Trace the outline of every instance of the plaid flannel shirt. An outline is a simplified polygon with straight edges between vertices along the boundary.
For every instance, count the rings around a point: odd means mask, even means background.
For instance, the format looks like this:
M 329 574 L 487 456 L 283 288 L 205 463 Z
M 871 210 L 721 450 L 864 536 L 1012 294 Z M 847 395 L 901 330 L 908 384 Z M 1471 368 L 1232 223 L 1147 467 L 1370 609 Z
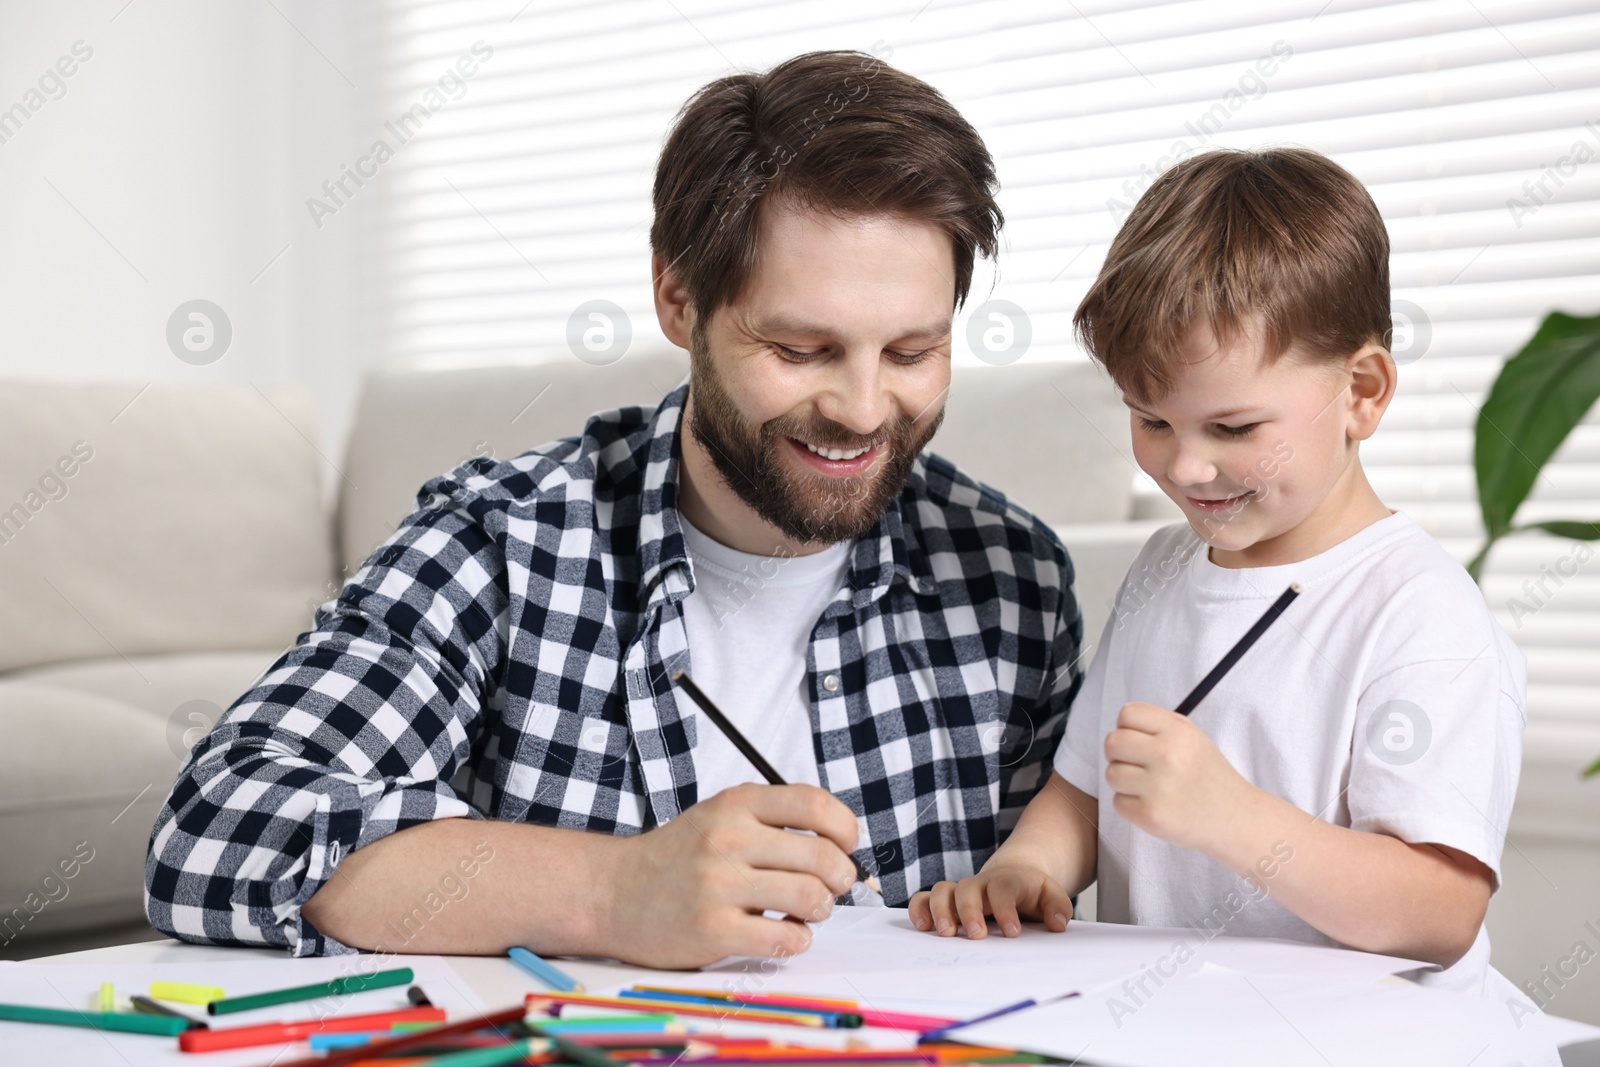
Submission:
M 329 878 L 344 855 L 402 829 L 445 817 L 489 818 L 628 835 L 665 823 L 698 799 L 692 758 L 696 720 L 680 718 L 670 675 L 691 662 L 680 601 L 695 588 L 677 513 L 679 434 L 686 383 L 651 410 L 632 406 L 591 416 L 583 432 L 502 462 L 478 458 L 422 486 L 417 509 L 316 615 L 315 622 L 193 749 L 153 827 L 146 864 L 146 911 L 155 928 L 189 942 L 287 945 L 297 956 L 351 951 L 304 919 L 300 908 Z M 821 784 L 857 813 L 861 832 L 856 858 L 879 876 L 886 904 L 903 907 L 916 890 L 973 873 L 994 850 L 1047 776 L 1078 684 L 1082 625 L 1065 548 L 1044 524 L 926 452 L 875 527 L 855 542 L 844 585 L 814 626 L 805 671 Z

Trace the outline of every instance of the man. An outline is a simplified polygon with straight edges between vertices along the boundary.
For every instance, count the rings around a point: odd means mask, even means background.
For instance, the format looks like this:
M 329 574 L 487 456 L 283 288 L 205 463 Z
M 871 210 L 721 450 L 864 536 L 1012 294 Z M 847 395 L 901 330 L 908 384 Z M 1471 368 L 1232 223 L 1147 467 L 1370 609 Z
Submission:
M 968 291 L 974 254 L 995 255 L 1000 222 L 992 160 L 974 130 L 930 87 L 859 52 L 802 55 L 763 74 L 720 78 L 686 104 L 662 152 L 655 181 L 652 272 L 658 320 L 668 339 L 691 350 L 691 377 L 652 410 L 628 408 L 592 416 L 581 434 L 504 462 L 477 459 L 423 486 L 417 510 L 192 753 L 154 827 L 147 867 L 147 912 L 157 929 L 191 941 L 288 945 L 297 956 L 351 950 L 497 954 L 511 945 L 667 967 L 801 951 L 838 896 L 871 897 L 856 881 L 856 861 L 880 879 L 885 904 L 903 907 L 916 890 L 976 871 L 1044 780 L 1077 684 L 1081 624 L 1065 549 L 1043 524 L 923 449 L 938 427 L 949 382 L 952 315 Z M 686 668 L 794 785 L 768 786 L 671 681 Z

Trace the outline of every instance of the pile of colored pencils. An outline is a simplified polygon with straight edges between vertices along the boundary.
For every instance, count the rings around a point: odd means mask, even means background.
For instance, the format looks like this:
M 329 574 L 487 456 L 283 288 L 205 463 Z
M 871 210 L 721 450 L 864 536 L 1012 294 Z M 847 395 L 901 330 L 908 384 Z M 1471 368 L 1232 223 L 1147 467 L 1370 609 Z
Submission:
M 457 1022 L 404 1033 L 328 1035 L 312 1044 L 329 1052 L 275 1067 L 496 1067 L 503 1064 L 573 1065 L 577 1067 L 671 1067 L 676 1064 L 701 1064 L 711 1067 L 837 1067 L 922 1067 L 976 1064 L 1036 1064 L 1052 1061 L 1012 1050 L 938 1041 L 919 1043 L 918 1036 L 954 1023 L 943 1017 L 876 1011 L 853 1002 L 812 997 L 634 986 L 613 997 L 575 992 L 528 993 L 523 1006 Z M 849 1038 L 845 1047 L 716 1032 L 712 1027 L 723 1020 L 797 1027 L 796 1036 L 819 1029 L 890 1025 L 905 1034 L 905 1045 L 875 1048 Z

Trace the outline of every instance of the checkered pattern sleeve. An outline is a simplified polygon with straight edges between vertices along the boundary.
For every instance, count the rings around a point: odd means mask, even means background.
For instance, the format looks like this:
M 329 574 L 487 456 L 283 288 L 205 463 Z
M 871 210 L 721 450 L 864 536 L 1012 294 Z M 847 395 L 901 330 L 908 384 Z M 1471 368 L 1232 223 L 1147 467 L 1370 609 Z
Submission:
M 507 578 L 503 551 L 487 528 L 494 523 L 488 507 L 445 478 L 425 486 L 423 496 L 437 504 L 417 510 L 347 583 L 336 599 L 318 609 L 313 630 L 304 634 L 223 717 L 190 755 L 154 825 L 146 863 L 146 911 L 156 929 L 183 940 L 216 944 L 285 946 L 298 956 L 352 951 L 310 926 L 300 908 L 330 877 L 343 855 L 399 830 L 438 818 L 482 816 L 450 783 L 484 732 L 485 706 L 506 655 Z
M 1002 838 L 1011 832 L 1029 800 L 1043 787 L 1052 769 L 1054 755 L 1064 733 L 1068 709 L 1082 681 L 1083 624 L 1081 612 L 1073 594 L 1074 570 L 1065 549 L 1055 534 L 1042 526 L 1036 527 L 1034 561 L 1044 579 L 1036 586 L 1049 633 L 1047 668 L 1039 697 L 1030 714 L 1031 741 L 1016 759 L 1002 761 L 998 826 Z

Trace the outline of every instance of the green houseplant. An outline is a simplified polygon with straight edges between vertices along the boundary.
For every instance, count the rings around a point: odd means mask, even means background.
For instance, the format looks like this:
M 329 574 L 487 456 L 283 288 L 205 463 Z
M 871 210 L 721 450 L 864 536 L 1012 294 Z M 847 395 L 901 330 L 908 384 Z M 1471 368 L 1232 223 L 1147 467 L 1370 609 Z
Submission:
M 1545 464 L 1600 397 L 1600 315 L 1585 318 L 1552 311 L 1521 350 L 1502 366 L 1478 415 L 1475 432 L 1475 472 L 1486 540 L 1466 569 L 1479 582 L 1488 553 L 1502 536 L 1529 530 L 1542 530 L 1560 537 L 1588 541 L 1600 539 L 1600 522 L 1560 520 L 1515 525 L 1515 514 L 1529 494 Z M 1599 757 L 1585 769 L 1585 776 L 1600 774 Z

